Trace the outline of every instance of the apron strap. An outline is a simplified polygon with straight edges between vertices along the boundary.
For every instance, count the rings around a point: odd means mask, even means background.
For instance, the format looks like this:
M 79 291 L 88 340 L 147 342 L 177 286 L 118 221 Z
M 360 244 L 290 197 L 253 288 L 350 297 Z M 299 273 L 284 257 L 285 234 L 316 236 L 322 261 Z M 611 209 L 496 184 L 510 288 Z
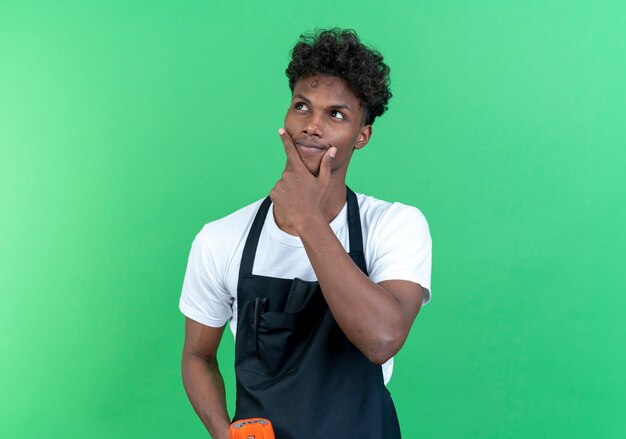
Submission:
M 359 206 L 356 194 L 346 185 L 347 193 L 347 202 L 348 212 L 347 212 L 349 231 L 349 254 L 354 262 L 367 277 L 368 275 L 363 248 L 363 241 L 361 223 Z
M 271 204 L 271 200 L 269 196 L 264 199 L 264 200 L 260 206 L 255 217 L 246 241 L 243 252 L 239 273 L 240 278 L 247 275 L 251 275 L 259 239 L 267 213 Z

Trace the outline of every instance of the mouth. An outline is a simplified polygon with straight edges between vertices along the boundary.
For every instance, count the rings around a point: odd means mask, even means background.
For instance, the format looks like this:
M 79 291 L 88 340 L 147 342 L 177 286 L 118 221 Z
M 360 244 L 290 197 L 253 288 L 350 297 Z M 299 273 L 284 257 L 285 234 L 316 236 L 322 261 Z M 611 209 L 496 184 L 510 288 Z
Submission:
M 323 153 L 325 152 L 327 148 L 323 146 L 312 144 L 299 142 L 295 142 L 296 147 L 300 150 L 306 152 L 320 154 L 318 153 Z

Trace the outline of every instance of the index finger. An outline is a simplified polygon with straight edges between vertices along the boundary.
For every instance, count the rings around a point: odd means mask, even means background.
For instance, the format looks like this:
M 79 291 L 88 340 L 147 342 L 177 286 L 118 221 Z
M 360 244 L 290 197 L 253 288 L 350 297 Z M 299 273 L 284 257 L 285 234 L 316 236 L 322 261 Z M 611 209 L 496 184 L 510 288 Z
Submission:
M 288 133 L 283 128 L 279 128 L 278 131 L 284 146 L 285 152 L 287 156 L 287 165 L 293 166 L 294 168 L 303 167 L 304 165 L 300 156 L 292 139 Z

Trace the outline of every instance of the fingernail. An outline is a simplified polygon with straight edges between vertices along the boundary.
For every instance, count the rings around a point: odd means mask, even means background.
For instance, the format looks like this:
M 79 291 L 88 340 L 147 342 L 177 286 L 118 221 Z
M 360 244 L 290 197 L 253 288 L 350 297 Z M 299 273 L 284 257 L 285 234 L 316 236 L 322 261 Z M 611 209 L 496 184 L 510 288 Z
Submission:
M 280 128 L 278 129 L 279 135 L 283 136 L 281 135 L 285 134 L 285 130 L 283 128 Z
M 337 150 L 336 148 L 332 147 L 329 153 L 329 155 L 331 159 L 334 158 Z

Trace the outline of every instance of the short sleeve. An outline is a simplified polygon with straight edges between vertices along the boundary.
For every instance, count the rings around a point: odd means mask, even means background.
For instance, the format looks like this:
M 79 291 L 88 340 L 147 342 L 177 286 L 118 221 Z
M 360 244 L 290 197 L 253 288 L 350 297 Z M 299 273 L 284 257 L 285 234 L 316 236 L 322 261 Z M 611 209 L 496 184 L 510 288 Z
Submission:
M 377 283 L 382 281 L 395 279 L 406 280 L 420 284 L 424 290 L 422 306 L 430 301 L 431 293 L 432 241 L 427 220 L 417 208 L 394 202 L 382 216 L 376 229 L 376 248 L 370 271 L 370 278 Z
M 211 327 L 221 327 L 232 317 L 232 297 L 220 281 L 220 271 L 212 252 L 204 228 L 194 239 L 191 248 L 179 303 L 179 308 L 184 315 L 198 322 Z

